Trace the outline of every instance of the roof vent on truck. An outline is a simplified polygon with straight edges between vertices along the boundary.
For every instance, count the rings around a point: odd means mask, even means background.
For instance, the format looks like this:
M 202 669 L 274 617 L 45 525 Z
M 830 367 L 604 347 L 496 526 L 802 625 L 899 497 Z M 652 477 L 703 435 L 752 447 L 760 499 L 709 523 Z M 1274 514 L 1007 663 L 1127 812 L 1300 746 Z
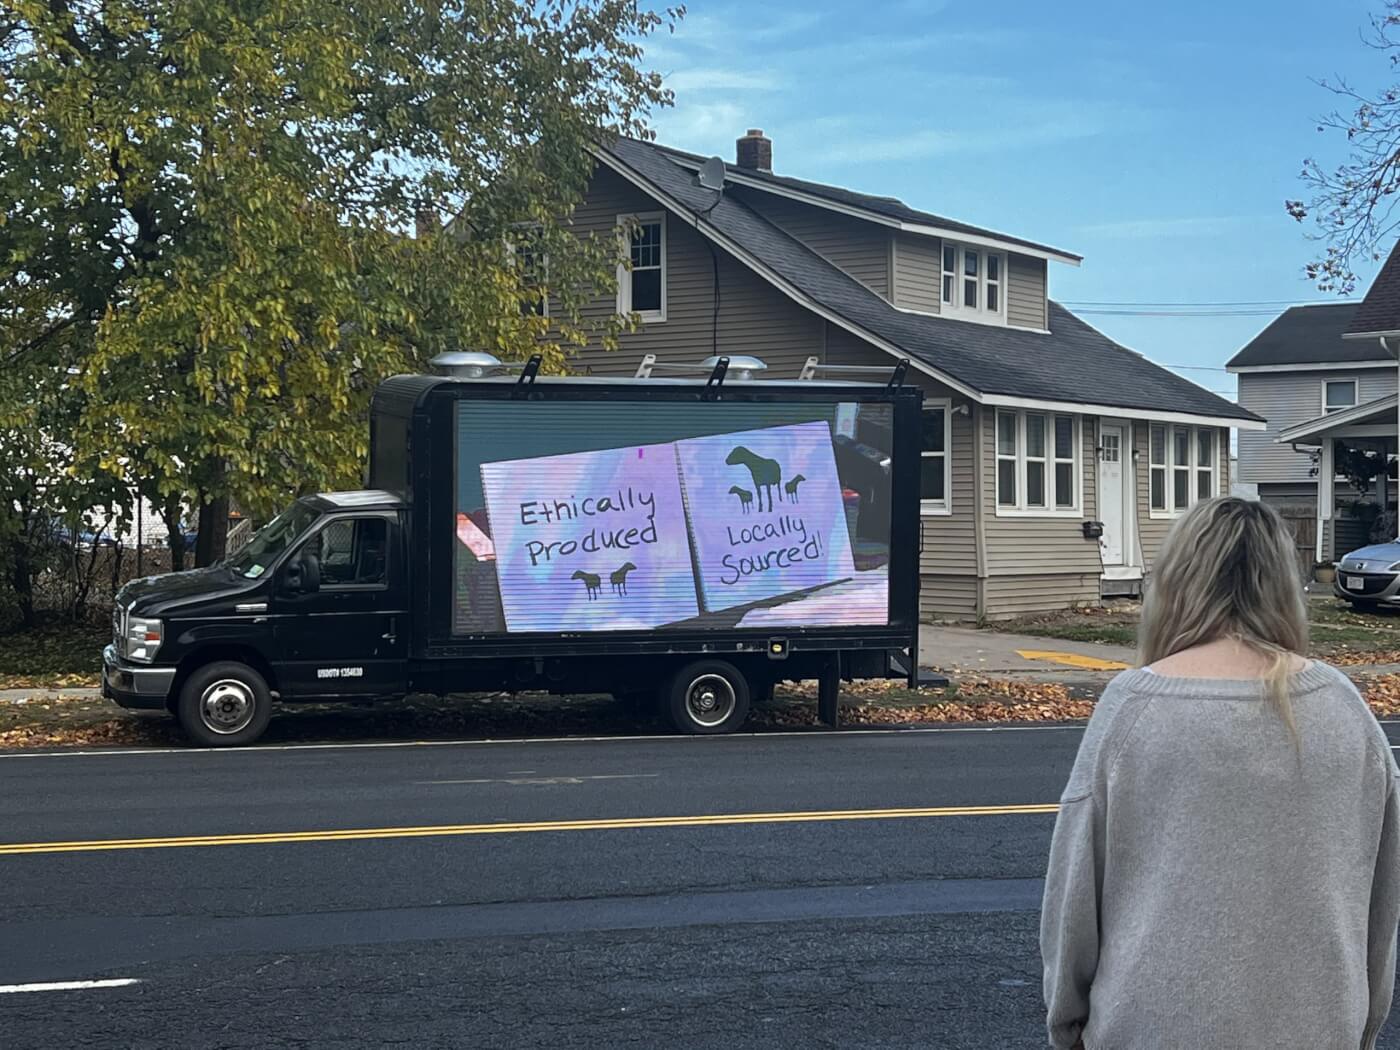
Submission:
M 751 355 L 713 355 L 698 363 L 674 363 L 658 361 L 655 354 L 646 354 L 633 377 L 639 379 L 651 378 L 654 373 L 661 371 L 677 373 L 714 376 L 718 371 L 721 379 L 725 377 L 740 381 L 750 381 L 760 377 L 756 374 L 767 370 L 768 366 L 762 359 Z M 726 362 L 726 370 L 719 372 L 720 362 Z
M 524 388 L 533 384 L 542 366 L 543 356 L 535 353 L 527 361 L 503 362 L 488 351 L 448 351 L 431 358 L 430 363 L 443 371 L 449 377 L 461 379 L 479 379 L 518 370 L 517 387 Z
M 431 359 L 429 363 L 451 377 L 472 379 L 485 377 L 494 373 L 502 367 L 502 362 L 493 354 L 483 351 L 467 351 L 460 350 L 441 353 Z

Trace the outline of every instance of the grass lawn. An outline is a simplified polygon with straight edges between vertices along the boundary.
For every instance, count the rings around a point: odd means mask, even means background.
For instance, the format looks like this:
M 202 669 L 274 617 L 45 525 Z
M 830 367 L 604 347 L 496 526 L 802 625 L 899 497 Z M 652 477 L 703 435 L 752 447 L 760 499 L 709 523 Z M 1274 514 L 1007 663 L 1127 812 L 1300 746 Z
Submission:
M 0 634 L 0 688 L 21 688 L 51 686 L 96 686 L 100 681 L 102 648 L 111 640 L 111 627 L 86 624 L 52 623 L 34 630 Z
M 1349 604 L 1333 597 L 1311 599 L 1309 603 L 1311 655 L 1343 664 L 1379 663 L 1400 663 L 1400 612 L 1385 610 L 1374 613 L 1354 611 Z M 1139 612 L 1134 606 L 1110 609 L 1071 610 L 1059 613 L 989 624 L 988 629 L 1072 641 L 1135 646 Z

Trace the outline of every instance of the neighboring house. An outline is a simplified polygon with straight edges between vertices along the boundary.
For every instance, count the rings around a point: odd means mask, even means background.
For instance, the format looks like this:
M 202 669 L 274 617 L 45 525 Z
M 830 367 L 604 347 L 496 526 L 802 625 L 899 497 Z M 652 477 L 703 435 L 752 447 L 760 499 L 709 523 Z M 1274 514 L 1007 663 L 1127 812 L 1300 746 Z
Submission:
M 738 163 L 726 167 L 723 191 L 702 188 L 696 176 L 704 158 L 653 144 L 623 139 L 596 151 L 597 171 L 573 222 L 581 234 L 632 227 L 630 269 L 620 269 L 617 299 L 595 304 L 597 312 L 632 311 L 641 323 L 614 352 L 591 347 L 577 354 L 576 367 L 592 374 L 631 375 L 645 352 L 669 362 L 697 362 L 712 354 L 755 354 L 768 364 L 767 378 L 797 378 L 806 362 L 871 368 L 871 380 L 903 358 L 910 362 L 910 378 L 924 388 L 922 611 L 925 617 L 997 618 L 1097 602 L 1106 594 L 1137 593 L 1170 521 L 1200 497 L 1227 491 L 1230 427 L 1263 427 L 1257 417 L 1113 342 L 1047 296 L 1049 263 L 1079 265 L 1079 256 L 1045 245 L 915 210 L 896 200 L 772 174 L 770 141 L 754 130 L 738 141 Z M 1088 521 L 1104 522 L 1103 541 L 1085 536 Z
M 1280 508 L 1293 521 L 1302 548 L 1309 548 L 1314 562 L 1326 565 L 1378 534 L 1394 533 L 1393 519 L 1380 517 L 1396 508 L 1397 363 L 1394 350 L 1400 341 L 1400 264 L 1394 251 L 1363 302 L 1299 306 L 1286 310 L 1232 358 L 1226 367 L 1238 376 L 1240 405 L 1267 419 L 1267 429 L 1239 434 L 1239 482 L 1257 484 L 1260 498 Z M 1385 466 L 1386 484 L 1377 476 L 1362 490 L 1349 481 L 1345 465 L 1359 456 Z

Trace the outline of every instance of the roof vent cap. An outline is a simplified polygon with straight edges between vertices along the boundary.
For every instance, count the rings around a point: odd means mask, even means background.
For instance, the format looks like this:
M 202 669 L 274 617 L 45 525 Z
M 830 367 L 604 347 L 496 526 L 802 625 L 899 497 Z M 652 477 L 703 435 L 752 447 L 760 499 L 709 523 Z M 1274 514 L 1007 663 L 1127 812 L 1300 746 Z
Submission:
M 439 369 L 445 374 L 451 377 L 469 379 L 482 378 L 491 374 L 501 367 L 502 362 L 491 353 L 483 351 L 459 351 L 442 352 L 430 360 L 430 364 Z

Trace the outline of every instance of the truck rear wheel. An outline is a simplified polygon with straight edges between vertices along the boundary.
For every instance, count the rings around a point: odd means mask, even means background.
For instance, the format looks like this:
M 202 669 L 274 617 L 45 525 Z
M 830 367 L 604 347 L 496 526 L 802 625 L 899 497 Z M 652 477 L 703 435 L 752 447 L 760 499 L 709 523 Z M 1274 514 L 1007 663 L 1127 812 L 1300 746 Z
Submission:
M 180 692 L 176 713 L 182 728 L 196 743 L 211 747 L 230 747 L 251 744 L 263 734 L 270 719 L 272 701 L 267 682 L 257 671 L 245 664 L 232 661 L 219 661 L 197 669 L 186 680 Z
M 718 660 L 707 660 L 693 663 L 681 668 L 673 677 L 666 691 L 667 710 L 675 727 L 681 732 L 691 734 L 720 734 L 734 731 L 741 727 L 749 716 L 750 690 L 745 676 L 734 665 Z

